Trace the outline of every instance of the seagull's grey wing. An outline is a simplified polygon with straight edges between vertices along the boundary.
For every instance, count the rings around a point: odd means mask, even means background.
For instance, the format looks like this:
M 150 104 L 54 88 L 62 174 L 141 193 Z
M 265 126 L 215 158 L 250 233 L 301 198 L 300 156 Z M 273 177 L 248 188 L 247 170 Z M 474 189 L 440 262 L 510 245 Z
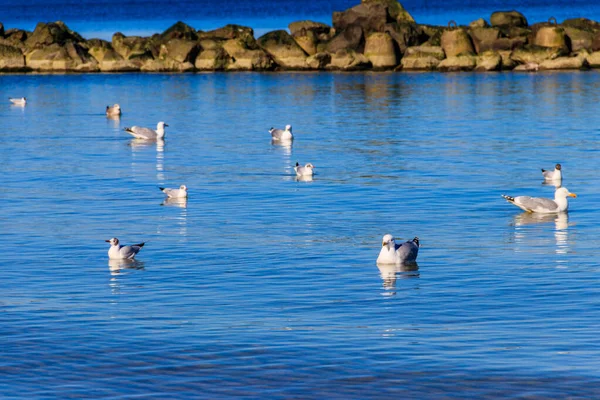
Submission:
M 519 196 L 514 199 L 514 204 L 530 211 L 542 209 L 550 211 L 555 210 L 559 207 L 554 200 L 546 198 L 541 198 L 526 196 Z
M 554 175 L 555 170 L 542 170 L 542 175 L 543 173 L 544 178 L 548 179 L 552 179 Z
M 271 129 L 270 132 L 272 136 L 272 139 L 279 140 L 280 140 L 284 132 L 284 130 L 280 129 Z
M 124 259 L 125 258 L 133 258 L 141 249 L 144 245 L 146 243 L 141 243 L 139 244 L 124 246 L 120 249 L 120 252 Z
M 156 139 L 158 135 L 157 134 L 153 129 L 141 127 L 134 126 L 130 128 L 125 128 L 125 131 L 129 133 L 137 138 L 149 140 L 152 139 Z
M 396 252 L 398 256 L 401 263 L 415 262 L 417 257 L 419 248 L 416 243 L 412 241 L 408 241 L 400 244 L 396 244 Z
M 178 189 L 166 188 L 162 188 L 161 191 L 169 197 L 172 197 L 177 195 L 176 191 L 178 191 Z

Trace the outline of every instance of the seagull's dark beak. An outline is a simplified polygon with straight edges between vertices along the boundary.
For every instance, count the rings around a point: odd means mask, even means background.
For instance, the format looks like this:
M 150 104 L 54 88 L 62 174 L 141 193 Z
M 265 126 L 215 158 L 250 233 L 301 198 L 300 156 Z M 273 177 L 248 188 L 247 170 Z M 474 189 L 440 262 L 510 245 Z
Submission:
M 170 126 L 168 124 L 164 124 L 165 128 L 166 127 Z
M 105 242 L 110 243 L 110 240 L 105 240 Z

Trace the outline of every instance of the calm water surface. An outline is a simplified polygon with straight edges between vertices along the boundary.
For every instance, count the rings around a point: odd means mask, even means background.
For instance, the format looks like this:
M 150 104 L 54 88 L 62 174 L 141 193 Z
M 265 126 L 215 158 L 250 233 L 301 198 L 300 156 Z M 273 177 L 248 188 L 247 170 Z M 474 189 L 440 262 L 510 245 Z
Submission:
M 0 391 L 5 398 L 106 398 L 243 397 L 247 398 L 530 397 L 598 396 L 600 392 L 600 302 L 598 249 L 600 188 L 598 137 L 600 122 L 600 75 L 595 71 L 578 73 L 419 74 L 237 73 L 224 74 L 0 75 L 0 98 L 25 95 L 30 101 L 25 108 L 0 105 L 1 236 Z M 499 194 L 553 196 L 553 187 L 542 184 L 540 168 L 551 168 L 557 162 L 563 163 L 564 185 L 577 194 L 568 215 L 534 218 L 505 202 Z M 375 261 L 385 232 L 406 240 L 418 235 L 422 243 L 416 271 L 379 270 Z M 106 238 L 117 237 L 125 243 L 148 241 L 135 264 L 108 263 Z M 154 126 L 160 119 L 168 123 L 165 145 L 136 143 L 122 129 L 130 125 Z M 271 145 L 267 129 L 292 124 L 296 139 L 291 148 Z M 187 184 L 190 195 L 187 204 L 166 204 L 158 186 L 175 186 Z M 293 164 L 315 163 L 317 174 L 312 182 L 295 181 Z M 106 120 L 103 108 L 117 101 L 125 111 L 120 121 Z

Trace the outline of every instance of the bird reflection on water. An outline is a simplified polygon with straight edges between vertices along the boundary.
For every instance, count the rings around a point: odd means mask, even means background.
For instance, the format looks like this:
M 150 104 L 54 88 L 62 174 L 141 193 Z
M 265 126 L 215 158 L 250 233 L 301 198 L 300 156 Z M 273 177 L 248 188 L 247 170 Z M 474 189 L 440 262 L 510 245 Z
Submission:
M 547 224 L 554 223 L 555 227 L 554 232 L 554 237 L 556 245 L 555 254 L 567 254 L 569 250 L 568 237 L 568 232 L 569 222 L 568 213 L 565 212 L 553 214 L 541 214 L 524 212 L 514 217 L 515 235 L 515 242 L 522 244 L 535 245 L 535 243 L 526 243 L 529 241 L 542 238 L 533 234 L 531 230 L 527 229 L 528 226 Z
M 108 264 L 111 275 L 121 275 L 124 271 L 122 270 L 144 270 L 144 263 L 140 261 L 135 260 L 123 259 L 109 259 Z
M 416 262 L 409 264 L 404 265 L 402 264 L 377 264 L 378 270 L 379 268 L 381 278 L 383 281 L 383 287 L 388 290 L 395 289 L 397 278 L 404 279 L 419 278 L 418 265 Z M 391 293 L 389 294 L 393 295 L 396 293 Z

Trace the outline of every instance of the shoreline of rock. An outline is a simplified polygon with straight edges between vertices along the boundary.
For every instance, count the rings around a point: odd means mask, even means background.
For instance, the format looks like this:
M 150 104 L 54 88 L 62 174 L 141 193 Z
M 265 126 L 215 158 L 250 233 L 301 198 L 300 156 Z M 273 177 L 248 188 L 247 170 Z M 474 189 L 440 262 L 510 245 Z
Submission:
M 499 11 L 492 13 L 488 21 L 481 18 L 464 27 L 450 21 L 447 27 L 418 24 L 397 0 L 362 0 L 360 4 L 344 11 L 332 13 L 332 26 L 312 21 L 297 21 L 289 24 L 289 31 L 275 30 L 255 39 L 252 28 L 231 24 L 205 33 L 179 21 L 165 31 L 148 37 L 126 36 L 118 32 L 113 35 L 111 41 L 84 38 L 61 22 L 38 23 L 33 32 L 13 28 L 5 31 L 0 22 L 0 73 L 29 72 L 55 73 L 78 72 L 195 72 L 240 71 L 345 71 L 369 70 L 382 71 L 498 71 L 579 70 L 600 67 L 600 23 L 584 18 L 568 19 L 559 24 L 555 19 L 530 25 L 524 15 L 516 11 Z

